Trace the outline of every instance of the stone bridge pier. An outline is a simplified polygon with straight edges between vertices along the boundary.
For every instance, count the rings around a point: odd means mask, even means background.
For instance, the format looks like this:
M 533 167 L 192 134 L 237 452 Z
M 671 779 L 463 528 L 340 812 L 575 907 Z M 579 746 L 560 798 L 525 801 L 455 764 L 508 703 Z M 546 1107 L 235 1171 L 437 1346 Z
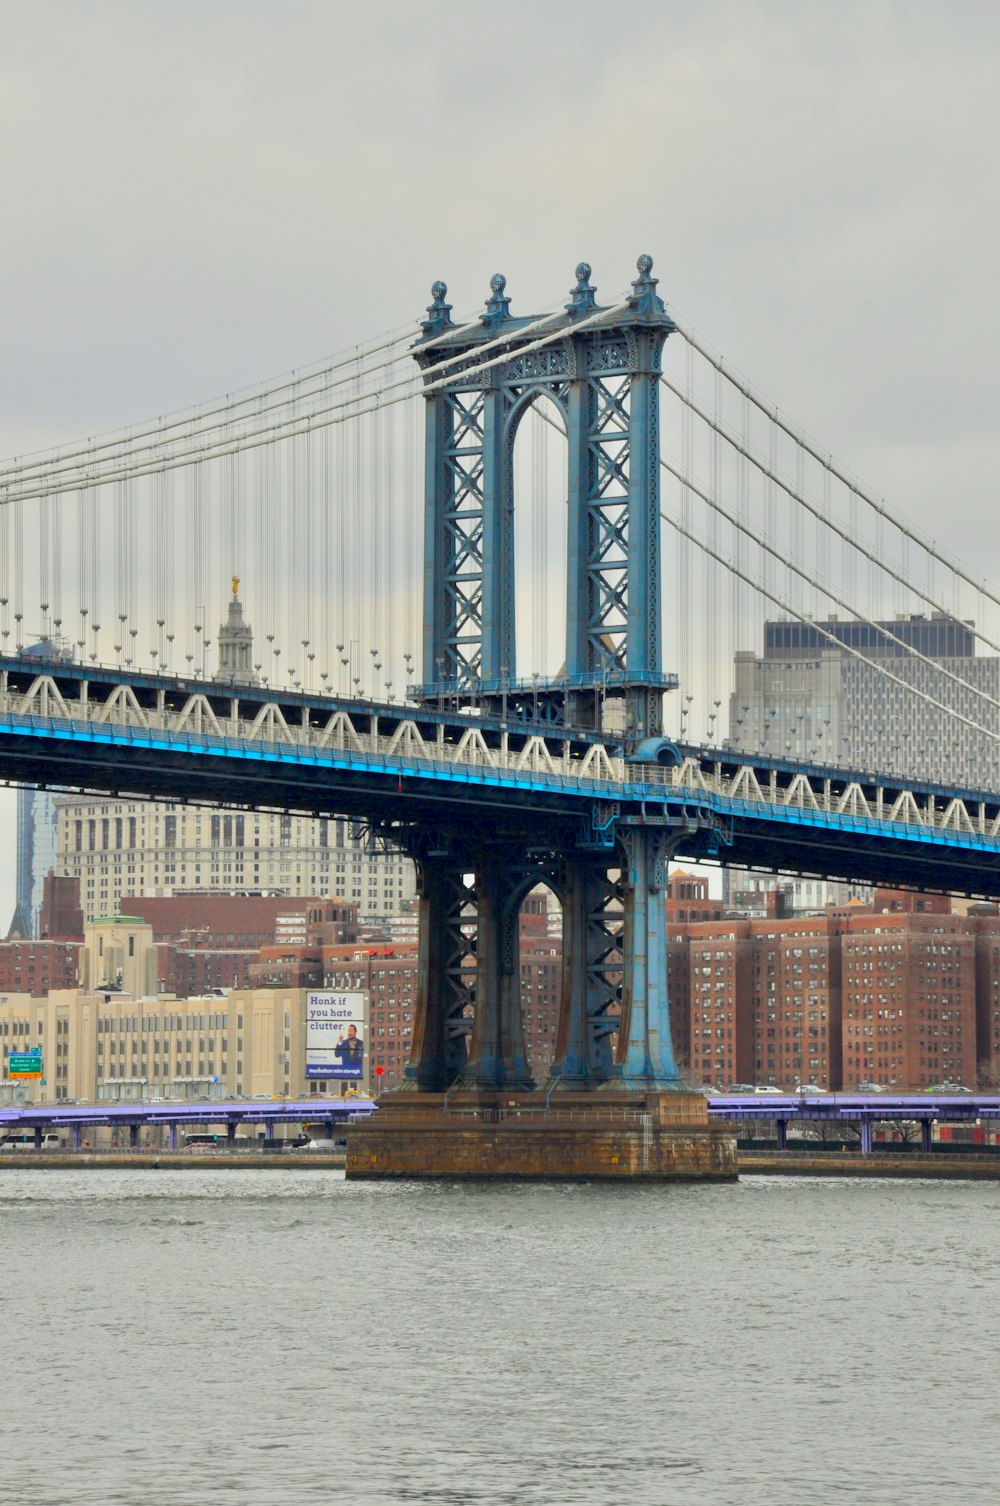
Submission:
M 377 1113 L 351 1130 L 347 1160 L 348 1177 L 397 1177 L 730 1179 L 736 1176 L 735 1142 L 729 1129 L 709 1122 L 705 1097 L 682 1084 L 672 1052 L 667 987 L 664 891 L 669 857 L 679 837 L 663 827 L 626 827 L 612 845 L 596 850 L 564 849 L 496 836 L 436 844 L 417 858 L 420 928 L 418 989 L 410 1060 L 404 1084 L 383 1096 Z M 539 882 L 550 886 L 562 903 L 564 920 L 562 972 L 555 1058 L 548 1080 L 535 1082 L 527 1052 L 520 994 L 519 913 L 524 896 Z

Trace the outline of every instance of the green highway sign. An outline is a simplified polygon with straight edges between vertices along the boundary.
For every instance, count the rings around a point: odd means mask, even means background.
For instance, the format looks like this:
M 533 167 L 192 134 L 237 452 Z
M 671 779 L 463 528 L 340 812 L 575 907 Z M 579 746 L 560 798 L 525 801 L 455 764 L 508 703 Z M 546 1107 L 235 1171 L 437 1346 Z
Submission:
M 12 1053 L 8 1056 L 8 1077 L 26 1077 L 41 1078 L 43 1074 L 42 1058 L 40 1052 Z

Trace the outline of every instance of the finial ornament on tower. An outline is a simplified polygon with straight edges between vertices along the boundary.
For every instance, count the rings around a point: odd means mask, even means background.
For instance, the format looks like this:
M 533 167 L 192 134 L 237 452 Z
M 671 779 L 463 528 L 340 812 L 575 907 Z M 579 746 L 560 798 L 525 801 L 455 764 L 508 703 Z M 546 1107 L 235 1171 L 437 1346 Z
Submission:
M 576 285 L 571 292 L 571 302 L 564 307 L 571 318 L 578 317 L 596 308 L 594 287 L 590 284 L 591 266 L 584 261 L 577 265 L 575 274 L 577 279 Z
M 510 317 L 509 310 L 510 298 L 505 296 L 506 278 L 502 273 L 496 273 L 490 278 L 491 296 L 487 301 L 485 308 L 485 312 L 481 317 L 481 322 L 486 325 L 496 325 Z
M 240 577 L 236 575 L 231 576 L 232 588 L 232 596 L 235 601 L 238 596 L 238 590 L 240 582 Z
M 651 276 L 653 264 L 653 258 L 647 254 L 639 255 L 636 266 L 640 276 L 632 282 L 633 293 L 628 302 L 638 315 L 656 315 L 665 313 L 664 301 L 656 294 L 658 279 Z
M 428 318 L 421 323 L 425 336 L 431 336 L 452 327 L 451 312 L 452 306 L 446 302 L 447 286 L 443 281 L 437 280 L 432 286 L 432 304 L 427 307 Z

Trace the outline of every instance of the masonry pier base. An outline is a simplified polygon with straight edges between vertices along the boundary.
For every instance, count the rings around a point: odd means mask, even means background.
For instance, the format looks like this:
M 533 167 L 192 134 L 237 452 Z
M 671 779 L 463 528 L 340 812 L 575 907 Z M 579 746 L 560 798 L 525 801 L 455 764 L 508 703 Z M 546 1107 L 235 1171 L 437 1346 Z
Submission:
M 385 1178 L 664 1181 L 724 1181 L 737 1179 L 736 1139 L 729 1129 L 709 1121 L 703 1095 L 678 1091 L 603 1088 L 589 1092 L 516 1092 L 453 1089 L 450 1093 L 404 1092 L 387 1096 L 369 1122 L 354 1125 L 348 1138 L 346 1176 L 353 1179 Z

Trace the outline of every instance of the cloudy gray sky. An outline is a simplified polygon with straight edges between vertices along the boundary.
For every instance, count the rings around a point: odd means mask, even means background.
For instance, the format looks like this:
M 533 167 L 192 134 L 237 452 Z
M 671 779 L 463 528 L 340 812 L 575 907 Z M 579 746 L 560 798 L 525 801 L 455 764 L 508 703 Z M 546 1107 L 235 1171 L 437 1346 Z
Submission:
M 474 314 L 494 270 L 506 272 L 515 313 L 552 305 L 583 256 L 604 295 L 623 288 L 641 251 L 653 253 L 663 292 L 725 355 L 896 506 L 1000 580 L 1000 531 L 995 520 L 1000 314 L 997 280 L 1000 9 L 991 3 L 877 0 L 800 3 L 547 0 L 314 3 L 310 0 L 88 0 L 88 4 L 0 0 L 0 453 L 5 456 L 178 408 L 334 351 L 420 313 L 436 276 L 447 280 L 457 315 Z M 0 921 L 12 908 L 12 800 L 0 802 Z

